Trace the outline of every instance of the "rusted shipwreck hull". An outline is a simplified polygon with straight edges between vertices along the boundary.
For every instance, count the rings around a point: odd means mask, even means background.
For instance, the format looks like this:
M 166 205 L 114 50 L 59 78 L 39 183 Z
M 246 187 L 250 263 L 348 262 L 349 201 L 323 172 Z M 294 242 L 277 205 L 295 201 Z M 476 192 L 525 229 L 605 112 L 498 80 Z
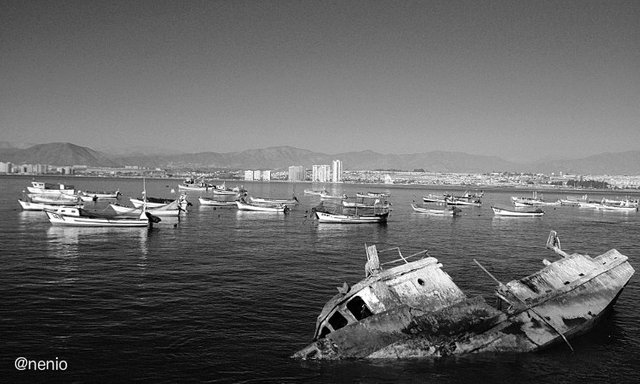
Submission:
M 351 287 L 345 285 L 324 307 L 318 318 L 313 342 L 291 357 L 303 359 L 392 358 L 438 357 L 459 354 L 485 352 L 528 352 L 545 348 L 555 343 L 565 343 L 571 348 L 569 339 L 590 330 L 615 302 L 634 272 L 626 257 L 614 249 L 596 257 L 579 254 L 568 254 L 560 250 L 559 243 L 553 231 L 548 245 L 563 257 L 552 263 L 544 259 L 545 267 L 532 275 L 503 284 L 499 283 L 495 294 L 500 298 L 500 309 L 488 305 L 481 296 L 468 298 L 442 269 L 442 265 L 433 257 L 426 257 L 413 261 L 401 256 L 401 265 L 385 269 L 380 266 L 375 245 L 368 248 L 367 277 Z

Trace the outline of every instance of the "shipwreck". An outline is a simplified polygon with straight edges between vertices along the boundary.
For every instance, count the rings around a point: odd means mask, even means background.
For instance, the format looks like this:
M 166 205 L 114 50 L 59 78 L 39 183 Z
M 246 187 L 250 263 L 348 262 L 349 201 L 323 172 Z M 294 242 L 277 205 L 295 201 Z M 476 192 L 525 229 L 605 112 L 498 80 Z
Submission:
M 376 245 L 367 247 L 366 277 L 352 286 L 345 284 L 338 289 L 339 293 L 327 302 L 318 317 L 312 343 L 291 356 L 298 359 L 402 358 L 438 357 L 481 352 L 527 352 L 539 350 L 562 342 L 572 350 L 570 339 L 588 331 L 610 310 L 635 271 L 628 262 L 628 257 L 613 249 L 596 257 L 576 253 L 568 254 L 562 250 L 556 233 L 552 230 L 546 245 L 562 258 L 554 262 L 543 259 L 544 268 L 529 276 L 503 284 L 481 265 L 475 261 L 498 285 L 495 292 L 497 305 L 489 305 L 482 296 L 468 298 L 442 268 L 441 264 L 426 251 L 404 257 L 398 248 L 399 259 L 380 264 Z

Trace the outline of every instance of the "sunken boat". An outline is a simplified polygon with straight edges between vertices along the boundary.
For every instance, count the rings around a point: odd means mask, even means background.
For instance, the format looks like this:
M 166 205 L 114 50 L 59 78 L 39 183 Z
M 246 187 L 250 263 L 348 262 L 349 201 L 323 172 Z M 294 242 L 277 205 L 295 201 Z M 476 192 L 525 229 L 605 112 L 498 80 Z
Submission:
M 532 275 L 503 284 L 497 280 L 480 263 L 476 262 L 498 285 L 495 291 L 498 300 L 495 306 L 488 304 L 482 296 L 468 298 L 443 269 L 441 263 L 424 251 L 405 257 L 398 251 L 400 258 L 381 265 L 375 245 L 367 247 L 366 277 L 352 286 L 345 284 L 338 289 L 339 293 L 326 303 L 317 320 L 313 341 L 291 357 L 302 359 L 331 359 L 364 358 L 373 359 L 437 357 L 486 352 L 533 352 L 562 342 L 572 350 L 570 339 L 591 330 L 612 307 L 635 271 L 628 262 L 628 257 L 613 249 L 595 257 L 576 253 L 568 254 L 562 250 L 556 233 L 552 230 L 546 245 L 561 257 L 553 262 L 543 259 L 544 268 Z

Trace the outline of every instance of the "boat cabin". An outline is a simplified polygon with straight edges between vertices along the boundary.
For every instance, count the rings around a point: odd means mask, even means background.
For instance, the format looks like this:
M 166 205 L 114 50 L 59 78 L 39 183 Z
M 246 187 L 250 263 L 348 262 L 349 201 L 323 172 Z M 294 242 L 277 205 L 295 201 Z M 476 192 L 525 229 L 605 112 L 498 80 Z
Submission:
M 403 258 L 398 248 L 383 251 L 397 250 L 401 258 L 380 264 L 376 247 L 372 245 L 367 250 L 366 277 L 351 287 L 346 284 L 338 288 L 339 293 L 326 303 L 317 320 L 314 340 L 325 338 L 329 334 L 338 330 L 348 325 L 360 322 L 371 316 L 377 315 L 401 306 L 407 306 L 432 311 L 438 310 L 465 299 L 465 295 L 442 269 L 442 265 L 434 258 L 429 256 L 426 250 Z M 408 260 L 419 256 L 424 257 L 413 261 Z M 382 268 L 386 265 L 392 265 L 387 269 Z

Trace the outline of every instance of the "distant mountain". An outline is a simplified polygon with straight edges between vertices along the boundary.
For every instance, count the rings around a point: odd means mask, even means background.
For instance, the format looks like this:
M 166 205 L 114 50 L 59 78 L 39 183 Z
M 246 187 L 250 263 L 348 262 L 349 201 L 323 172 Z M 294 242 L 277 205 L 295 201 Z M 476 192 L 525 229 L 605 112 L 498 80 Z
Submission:
M 372 151 L 349 152 L 337 154 L 326 154 L 288 146 L 273 147 L 225 153 L 207 152 L 187 154 L 160 154 L 118 155 L 102 153 L 89 148 L 67 143 L 38 144 L 22 150 L 11 145 L 0 145 L 0 161 L 20 164 L 24 163 L 62 165 L 81 165 L 111 167 L 118 167 L 124 165 L 135 165 L 154 168 L 186 169 L 286 169 L 292 165 L 301 165 L 309 169 L 314 164 L 331 164 L 332 160 L 341 159 L 344 169 L 372 170 L 381 169 L 413 170 L 418 169 L 434 172 L 472 172 L 476 173 L 493 172 L 534 172 L 547 173 L 558 172 L 582 174 L 640 175 L 640 151 L 601 154 L 579 159 L 553 160 L 522 164 L 507 161 L 495 156 L 474 155 L 458 152 L 448 152 L 438 151 L 409 154 L 383 154 Z
M 104 154 L 85 147 L 78 146 L 70 143 L 51 143 L 34 145 L 25 149 L 7 148 L 0 148 L 0 161 L 11 162 L 17 164 L 47 164 L 59 166 L 84 165 L 98 167 L 120 167 L 121 165 Z

